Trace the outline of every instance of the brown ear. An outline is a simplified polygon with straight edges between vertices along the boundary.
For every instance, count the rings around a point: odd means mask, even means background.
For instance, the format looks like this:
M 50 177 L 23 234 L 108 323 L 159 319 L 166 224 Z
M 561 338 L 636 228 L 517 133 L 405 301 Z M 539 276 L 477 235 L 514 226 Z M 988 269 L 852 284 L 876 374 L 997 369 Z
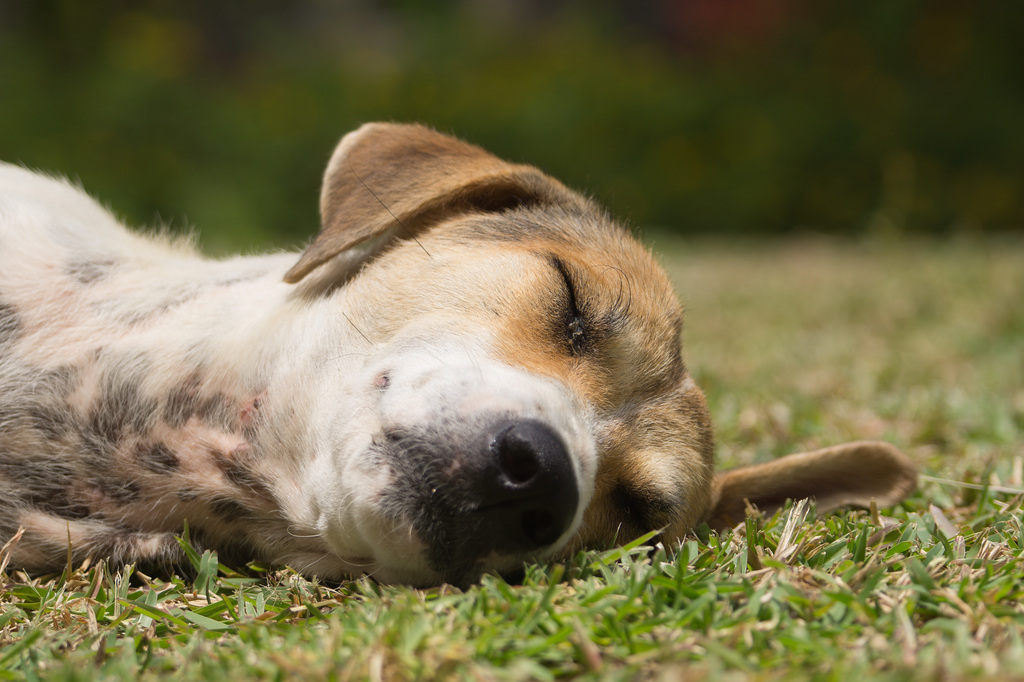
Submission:
M 336 148 L 325 173 L 320 199 L 321 232 L 285 276 L 285 282 L 296 283 L 318 266 L 357 245 L 390 232 L 401 238 L 413 238 L 425 227 L 455 212 L 471 210 L 496 210 L 555 197 L 565 198 L 569 193 L 561 184 L 532 167 L 507 163 L 480 148 L 419 125 L 370 123 L 345 136 Z
M 904 499 L 916 488 L 917 468 L 907 456 L 894 446 L 881 442 L 853 442 L 812 452 L 790 455 L 768 463 L 735 469 L 717 474 L 714 485 L 714 505 L 708 522 L 715 530 L 730 527 L 744 520 L 746 500 L 770 515 L 782 507 L 787 499 L 815 498 L 818 512 L 828 512 L 844 506 L 869 507 L 873 498 L 879 506 L 890 506 Z

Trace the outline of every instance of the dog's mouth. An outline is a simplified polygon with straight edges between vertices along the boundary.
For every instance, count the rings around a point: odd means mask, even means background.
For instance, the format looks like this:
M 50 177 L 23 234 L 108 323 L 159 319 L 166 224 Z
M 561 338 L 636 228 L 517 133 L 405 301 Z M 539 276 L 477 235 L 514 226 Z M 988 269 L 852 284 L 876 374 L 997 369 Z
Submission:
M 574 462 L 563 440 L 551 426 L 534 419 L 496 419 L 484 429 L 473 429 L 475 443 L 457 443 L 429 433 L 392 432 L 378 445 L 395 476 L 383 497 L 381 510 L 391 519 L 409 525 L 424 545 L 429 566 L 449 583 L 462 587 L 477 581 L 485 570 L 498 570 L 513 579 L 524 561 L 551 553 L 569 533 L 578 515 L 580 496 Z

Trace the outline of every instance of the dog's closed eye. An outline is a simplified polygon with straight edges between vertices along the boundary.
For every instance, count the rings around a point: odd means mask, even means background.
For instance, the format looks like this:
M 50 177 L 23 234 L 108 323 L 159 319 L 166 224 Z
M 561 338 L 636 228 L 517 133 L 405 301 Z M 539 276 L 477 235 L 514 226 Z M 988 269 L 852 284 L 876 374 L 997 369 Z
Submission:
M 563 312 L 561 324 L 564 330 L 569 352 L 573 357 L 578 357 L 587 353 L 592 346 L 592 340 L 584 313 L 579 306 L 577 291 L 577 286 L 561 259 L 554 257 L 552 263 L 563 279 L 567 296 Z

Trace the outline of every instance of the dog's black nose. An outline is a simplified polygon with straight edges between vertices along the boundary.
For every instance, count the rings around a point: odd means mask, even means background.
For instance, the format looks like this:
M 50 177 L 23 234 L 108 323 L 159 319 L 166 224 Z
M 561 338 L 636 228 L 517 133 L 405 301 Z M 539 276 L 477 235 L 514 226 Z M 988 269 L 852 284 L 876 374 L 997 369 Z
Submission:
M 498 549 L 523 551 L 541 548 L 554 542 L 567 530 L 576 514 L 579 500 L 579 493 L 571 458 L 562 440 L 552 428 L 534 419 L 506 424 L 499 428 L 490 445 L 491 461 L 478 481 L 481 503 L 480 511 L 486 518 Z

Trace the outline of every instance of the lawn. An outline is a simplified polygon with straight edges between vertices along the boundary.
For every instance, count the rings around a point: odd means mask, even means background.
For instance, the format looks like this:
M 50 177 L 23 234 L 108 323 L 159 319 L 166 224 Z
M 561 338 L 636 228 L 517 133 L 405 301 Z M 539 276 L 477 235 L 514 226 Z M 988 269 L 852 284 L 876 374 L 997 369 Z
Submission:
M 0 572 L 0 677 L 61 679 L 410 679 L 455 678 L 503 680 L 573 678 L 893 680 L 1024 679 L 1024 241 L 932 243 L 904 240 L 857 243 L 806 239 L 781 243 L 685 243 L 660 237 L 653 240 L 686 305 L 685 358 L 709 396 L 723 467 L 853 439 L 878 437 L 904 447 L 925 473 L 918 492 L 900 507 L 815 517 L 813 504 L 795 503 L 771 519 L 752 514 L 741 527 L 721 535 L 700 532 L 678 547 L 638 547 L 580 555 L 566 565 L 530 566 L 520 587 L 492 577 L 465 593 L 449 588 L 418 590 L 379 586 L 365 579 L 339 586 L 306 581 L 290 571 L 251 566 L 244 575 L 217 564 L 215 555 L 194 555 L 195 577 L 166 580 L 92 565 L 33 581 L 16 571 Z

